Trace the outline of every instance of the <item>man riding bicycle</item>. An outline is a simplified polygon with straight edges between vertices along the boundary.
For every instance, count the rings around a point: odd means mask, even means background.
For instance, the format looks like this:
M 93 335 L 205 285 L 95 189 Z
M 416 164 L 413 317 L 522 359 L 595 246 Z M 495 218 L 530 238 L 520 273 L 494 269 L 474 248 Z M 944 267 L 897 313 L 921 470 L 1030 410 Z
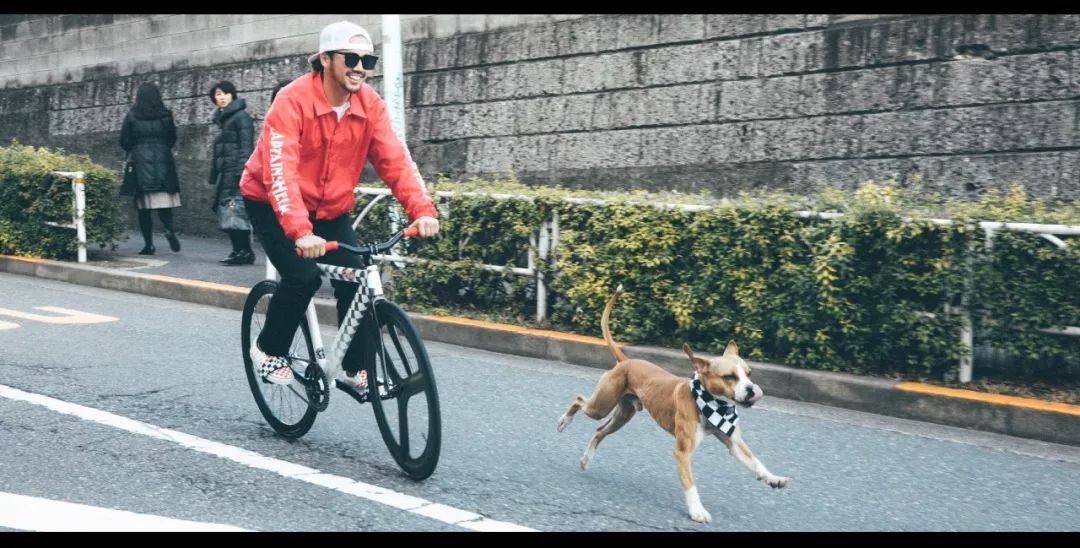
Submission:
M 240 187 L 253 229 L 267 256 L 281 276 L 280 285 L 271 298 L 264 327 L 250 353 L 258 373 L 270 383 L 287 384 L 294 378 L 285 356 L 308 305 L 321 283 L 321 274 L 313 259 L 325 256 L 324 263 L 361 269 L 360 259 L 342 250 L 326 252 L 326 240 L 357 245 L 349 214 L 355 205 L 354 190 L 366 159 L 370 160 L 377 174 L 391 190 L 422 237 L 432 237 L 440 230 L 435 206 L 425 192 L 424 183 L 405 144 L 394 134 L 385 102 L 364 79 L 377 61 L 370 35 L 359 25 L 343 21 L 324 26 L 320 34 L 319 51 L 308 59 L 313 70 L 280 89 L 267 114 L 255 151 L 246 163 Z M 360 349 L 355 347 L 346 352 L 343 364 L 345 371 L 340 380 L 359 390 L 366 390 L 366 381 L 358 373 Z M 340 325 L 358 288 L 357 284 L 333 281 Z

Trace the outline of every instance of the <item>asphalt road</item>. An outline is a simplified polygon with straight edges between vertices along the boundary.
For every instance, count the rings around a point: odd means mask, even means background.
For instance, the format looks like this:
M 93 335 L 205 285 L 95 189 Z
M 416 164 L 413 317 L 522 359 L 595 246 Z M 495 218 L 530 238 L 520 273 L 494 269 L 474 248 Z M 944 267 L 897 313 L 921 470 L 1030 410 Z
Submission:
M 740 414 L 747 442 L 772 472 L 793 478 L 785 490 L 771 490 L 728 455 L 721 442 L 708 438 L 694 456 L 694 471 L 703 504 L 714 516 L 709 526 L 689 520 L 672 456 L 673 439 L 643 413 L 602 443 L 588 471 L 579 470 L 578 461 L 597 424 L 581 413 L 563 434 L 555 431 L 556 420 L 576 394 L 589 395 L 601 370 L 429 342 L 441 399 L 443 444 L 439 467 L 430 479 L 417 483 L 402 475 L 383 444 L 371 410 L 336 393 L 309 433 L 297 442 L 277 437 L 262 419 L 248 389 L 239 350 L 240 312 L 0 273 L 0 516 L 0 529 L 93 528 L 133 529 L 236 528 L 265 531 L 462 531 L 487 527 L 560 531 L 1080 531 L 1080 448 L 1058 445 L 772 398 Z M 98 316 L 76 316 L 92 323 L 53 323 L 66 312 L 35 308 L 53 306 Z

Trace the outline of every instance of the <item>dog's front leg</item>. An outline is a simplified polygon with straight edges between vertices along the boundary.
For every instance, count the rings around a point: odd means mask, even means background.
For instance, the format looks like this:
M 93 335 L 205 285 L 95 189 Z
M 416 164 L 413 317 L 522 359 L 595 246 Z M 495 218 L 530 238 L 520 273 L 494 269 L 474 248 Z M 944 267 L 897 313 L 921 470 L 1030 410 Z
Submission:
M 703 523 L 709 523 L 711 519 L 709 512 L 703 507 L 692 475 L 691 464 L 691 455 L 696 445 L 693 432 L 688 436 L 676 431 L 676 444 L 674 454 L 690 517 L 695 521 Z
M 774 488 L 783 488 L 791 478 L 773 475 L 761 461 L 755 457 L 741 436 L 741 427 L 736 427 L 730 438 L 718 432 L 715 435 L 728 447 L 730 454 L 755 474 L 758 480 L 762 480 Z

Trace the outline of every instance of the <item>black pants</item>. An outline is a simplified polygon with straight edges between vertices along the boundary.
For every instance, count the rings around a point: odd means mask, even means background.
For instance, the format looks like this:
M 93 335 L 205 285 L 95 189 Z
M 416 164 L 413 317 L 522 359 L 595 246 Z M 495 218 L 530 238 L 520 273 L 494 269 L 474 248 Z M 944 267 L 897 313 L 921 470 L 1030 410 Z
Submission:
M 315 259 L 303 258 L 297 255 L 294 242 L 285 235 L 270 205 L 244 198 L 246 210 L 254 232 L 267 257 L 280 274 L 279 287 L 270 300 L 265 325 L 257 341 L 259 348 L 270 356 L 281 356 L 287 353 L 310 300 L 322 284 L 321 271 L 317 268 Z M 331 220 L 312 220 L 314 233 L 328 241 L 336 241 L 356 245 L 356 237 L 351 225 L 350 217 L 346 214 Z M 340 325 L 358 288 L 358 284 L 331 280 L 337 302 L 338 321 Z M 344 250 L 334 250 L 317 259 L 323 263 L 355 268 L 362 267 L 361 259 Z M 359 345 L 353 344 L 346 354 L 343 364 L 347 372 L 359 371 Z
M 246 230 L 231 230 L 224 230 L 228 235 L 232 244 L 233 252 L 251 251 L 250 236 L 250 231 Z

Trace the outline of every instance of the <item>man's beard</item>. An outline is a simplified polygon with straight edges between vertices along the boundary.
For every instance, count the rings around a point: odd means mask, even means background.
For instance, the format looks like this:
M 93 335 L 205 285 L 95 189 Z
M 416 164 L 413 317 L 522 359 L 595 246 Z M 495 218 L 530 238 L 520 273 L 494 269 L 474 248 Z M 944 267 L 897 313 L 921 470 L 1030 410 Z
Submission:
M 339 82 L 343 89 L 351 92 L 350 86 L 356 86 L 357 90 L 366 80 L 366 76 L 362 76 L 354 82 L 347 73 Z

